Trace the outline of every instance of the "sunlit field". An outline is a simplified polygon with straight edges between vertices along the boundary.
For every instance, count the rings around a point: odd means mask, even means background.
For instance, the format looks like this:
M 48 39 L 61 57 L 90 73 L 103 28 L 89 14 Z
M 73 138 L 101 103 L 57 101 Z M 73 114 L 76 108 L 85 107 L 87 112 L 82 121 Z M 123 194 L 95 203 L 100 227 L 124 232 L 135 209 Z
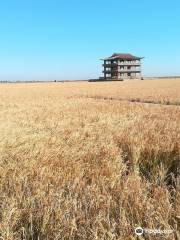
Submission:
M 96 82 L 62 83 L 44 83 L 0 84 L 0 237 L 5 240 L 42 240 L 79 239 L 96 240 L 103 239 L 108 240 L 112 239 L 126 240 L 145 239 L 150 240 L 163 239 L 176 240 L 180 238 L 180 169 L 180 79 L 164 79 L 159 80 L 143 80 L 100 83 Z M 173 230 L 168 234 L 161 234 L 145 233 L 138 238 L 135 233 L 135 227 L 150 229 Z

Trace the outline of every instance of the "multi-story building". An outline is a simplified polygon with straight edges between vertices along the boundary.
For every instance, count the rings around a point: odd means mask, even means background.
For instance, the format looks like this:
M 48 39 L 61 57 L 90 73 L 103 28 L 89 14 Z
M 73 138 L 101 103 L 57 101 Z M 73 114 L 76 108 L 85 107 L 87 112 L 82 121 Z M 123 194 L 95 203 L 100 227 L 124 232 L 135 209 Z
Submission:
M 142 57 L 136 57 L 130 54 L 114 53 L 112 56 L 104 59 L 100 59 L 104 61 L 103 67 L 104 79 L 129 79 L 136 78 L 134 79 L 141 78 L 141 61 Z

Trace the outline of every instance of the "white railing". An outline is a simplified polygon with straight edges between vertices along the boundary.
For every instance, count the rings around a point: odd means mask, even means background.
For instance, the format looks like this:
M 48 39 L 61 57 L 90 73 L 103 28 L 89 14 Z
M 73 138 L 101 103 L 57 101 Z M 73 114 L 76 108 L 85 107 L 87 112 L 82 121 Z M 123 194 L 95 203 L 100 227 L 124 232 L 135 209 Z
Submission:
M 138 62 L 118 62 L 118 65 L 122 66 L 125 65 L 140 65 L 142 63 Z
M 133 68 L 129 69 L 118 69 L 118 72 L 136 72 L 141 71 L 140 68 Z

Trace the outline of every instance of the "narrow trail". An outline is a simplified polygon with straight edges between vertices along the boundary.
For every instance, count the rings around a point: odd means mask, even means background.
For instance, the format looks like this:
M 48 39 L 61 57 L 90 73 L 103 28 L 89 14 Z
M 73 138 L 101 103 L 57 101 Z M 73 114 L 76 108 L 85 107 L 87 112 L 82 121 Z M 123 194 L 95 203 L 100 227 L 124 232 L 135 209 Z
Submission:
M 138 103 L 151 104 L 158 105 L 173 106 L 180 107 L 180 101 L 178 102 L 173 102 L 175 103 L 167 101 L 165 102 L 149 100 L 133 99 L 118 98 L 112 97 L 94 96 L 96 97 L 91 96 L 87 96 L 81 95 L 83 96 L 76 96 L 76 98 L 83 98 L 99 100 L 104 100 L 121 101 L 125 101 L 133 103 Z M 75 97 L 71 97 L 69 98 L 73 98 Z

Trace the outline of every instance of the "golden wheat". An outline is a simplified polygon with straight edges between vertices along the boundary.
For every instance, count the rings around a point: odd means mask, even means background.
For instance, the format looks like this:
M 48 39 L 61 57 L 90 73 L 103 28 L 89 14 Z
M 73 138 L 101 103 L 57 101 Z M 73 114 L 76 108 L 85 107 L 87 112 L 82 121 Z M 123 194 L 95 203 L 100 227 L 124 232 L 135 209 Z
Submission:
M 173 233 L 161 236 L 151 234 L 142 236 L 141 239 L 178 239 L 178 232 L 180 216 L 179 187 L 178 183 L 179 175 L 180 151 L 180 80 L 130 81 L 111 83 L 68 83 L 14 84 L 0 85 L 0 211 L 0 236 L 7 240 L 24 239 L 136 239 L 134 228 L 140 226 L 151 229 L 172 229 Z

